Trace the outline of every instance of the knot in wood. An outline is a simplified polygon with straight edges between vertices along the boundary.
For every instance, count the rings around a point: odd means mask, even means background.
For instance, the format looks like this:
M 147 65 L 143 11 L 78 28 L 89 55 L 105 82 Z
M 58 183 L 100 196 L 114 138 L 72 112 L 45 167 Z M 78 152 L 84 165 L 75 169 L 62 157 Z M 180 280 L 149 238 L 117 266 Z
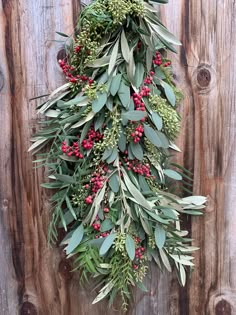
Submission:
M 209 93 L 214 86 L 215 86 L 216 80 L 216 76 L 215 71 L 211 65 L 205 64 L 200 64 L 194 72 L 193 76 L 194 84 L 196 88 L 200 94 L 204 94 Z
M 0 91 L 3 89 L 4 85 L 4 76 L 0 68 Z
M 64 49 L 63 49 L 59 50 L 59 52 L 57 54 L 57 61 L 65 59 L 67 57 L 66 50 Z
M 62 259 L 59 265 L 59 272 L 62 277 L 66 280 L 70 280 L 72 277 L 71 267 L 67 259 L 63 259 L 63 261 Z
M 205 68 L 202 69 L 201 68 L 197 75 L 197 80 L 200 86 L 205 88 L 205 87 L 209 86 L 211 79 L 211 74 L 209 70 Z
M 20 315 L 36 315 L 38 314 L 36 308 L 32 303 L 28 302 L 24 302 L 22 305 L 20 312 Z
M 232 311 L 231 306 L 229 302 L 223 299 L 219 301 L 216 306 L 215 310 L 215 314 L 218 315 L 231 315 L 232 313 Z

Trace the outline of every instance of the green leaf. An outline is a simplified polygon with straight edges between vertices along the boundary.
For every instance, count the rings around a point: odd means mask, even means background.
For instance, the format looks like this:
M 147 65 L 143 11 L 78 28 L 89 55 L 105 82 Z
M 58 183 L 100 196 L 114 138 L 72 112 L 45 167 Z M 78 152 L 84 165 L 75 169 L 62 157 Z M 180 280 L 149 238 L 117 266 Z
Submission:
M 137 188 L 131 181 L 128 176 L 125 170 L 122 168 L 124 179 L 126 186 L 129 191 L 134 198 L 135 198 L 136 202 L 145 208 L 149 210 L 152 210 L 152 208 L 148 201 L 145 198 L 142 194 Z
M 152 115 L 152 119 L 157 129 L 160 130 L 163 128 L 163 122 L 161 117 L 155 112 L 153 112 Z
M 108 74 L 109 76 L 112 72 L 116 64 L 117 57 L 118 53 L 119 43 L 119 38 L 118 38 L 114 46 L 112 51 L 110 60 L 108 70 Z
M 161 69 L 160 67 L 156 67 L 155 70 L 155 76 L 160 80 L 162 80 L 166 79 L 166 75 L 164 73 Z M 159 80 L 158 82 L 156 83 L 160 84 Z
M 102 222 L 100 231 L 103 232 L 105 232 L 111 230 L 114 226 L 114 225 L 111 220 L 112 219 L 106 219 Z
M 143 151 L 142 146 L 138 143 L 134 143 L 132 140 L 130 144 L 133 155 L 139 160 L 142 161 L 143 159 L 144 154 Z
M 80 244 L 83 238 L 84 232 L 84 228 L 82 223 L 73 233 L 71 239 L 69 241 L 68 245 L 65 250 L 66 250 L 66 254 L 68 255 L 73 252 L 76 247 Z
M 71 37 L 66 34 L 61 32 L 56 32 L 57 34 L 63 37 L 68 37 L 66 38 Z
M 128 108 L 130 101 L 130 87 L 126 85 L 124 81 L 122 80 L 120 85 L 118 93 L 120 100 L 122 104 L 125 108 Z
M 106 237 L 99 251 L 100 256 L 102 256 L 106 254 L 113 244 L 114 241 L 117 235 L 117 233 L 111 233 L 110 235 Z
M 165 243 L 166 239 L 166 232 L 161 225 L 157 224 L 155 230 L 155 240 L 156 244 L 159 249 L 162 249 Z
M 65 198 L 67 206 L 71 214 L 76 221 L 77 217 L 71 204 L 69 197 L 68 198 L 67 194 Z
M 161 84 L 164 89 L 165 93 L 166 96 L 169 102 L 172 106 L 175 106 L 176 102 L 176 97 L 172 87 L 167 83 L 163 81 L 162 80 Z
M 106 159 L 106 162 L 109 164 L 113 162 L 114 162 L 118 155 L 118 151 L 117 148 L 113 148 L 112 150 L 112 154 Z
M 94 130 L 96 131 L 102 127 L 105 119 L 104 111 L 101 111 L 100 115 L 95 119 L 94 126 Z
M 101 93 L 103 94 L 99 94 L 97 99 L 95 99 L 92 103 L 92 109 L 94 113 L 98 113 L 103 107 L 106 103 L 107 99 L 107 93 Z
M 134 80 L 136 88 L 140 88 L 140 87 L 142 84 L 144 77 L 144 72 L 145 70 L 143 64 L 140 62 L 139 61 L 136 65 L 135 74 Z
M 142 190 L 142 191 L 146 192 L 144 191 L 149 191 L 150 189 L 148 184 L 144 176 L 140 175 L 139 176 L 139 184 Z
M 80 138 L 80 143 L 82 143 L 82 142 L 86 137 L 91 126 L 92 121 L 90 121 L 86 123 L 83 128 L 82 131 Z
M 113 149 L 107 148 L 104 152 L 102 158 L 103 162 L 105 160 L 110 156 L 111 156 L 111 155 L 113 151 Z
M 145 135 L 149 141 L 153 144 L 158 147 L 162 147 L 162 143 L 160 138 L 156 132 L 153 128 L 145 124 L 144 125 L 144 131 Z
M 126 239 L 125 245 L 126 249 L 127 252 L 130 259 L 130 260 L 134 260 L 135 256 L 135 243 L 132 237 L 131 236 L 127 234 Z
M 136 282 L 137 287 L 143 291 L 144 292 L 149 292 L 149 291 L 144 285 L 142 282 L 138 281 L 139 282 Z
M 169 169 L 164 169 L 163 171 L 165 175 L 175 180 L 179 180 L 178 181 L 182 180 L 182 176 L 177 172 L 173 170 Z
M 121 48 L 122 54 L 126 62 L 129 63 L 130 53 L 130 51 L 128 43 L 124 30 L 122 30 L 121 37 Z
M 120 187 L 118 177 L 118 176 L 116 173 L 114 174 L 109 178 L 109 182 L 108 182 L 110 187 L 114 193 L 117 193 L 119 191 Z
M 136 71 L 135 67 L 136 67 L 135 65 L 133 53 L 135 47 L 133 47 L 130 52 L 129 63 L 127 65 L 127 75 L 130 82 L 134 85 L 135 85 L 134 79 L 135 73 L 135 69 Z
M 81 107 L 86 106 L 88 104 L 89 100 L 90 99 L 86 96 L 79 96 L 81 97 L 77 97 L 66 102 L 64 104 L 69 106 L 74 105 Z
M 49 140 L 47 138 L 43 138 L 41 139 L 40 139 L 33 143 L 29 149 L 28 148 L 28 152 L 32 151 L 39 147 L 44 143 Z
M 59 154 L 59 158 L 60 158 L 65 161 L 72 162 L 78 162 L 78 158 L 74 156 L 60 155 Z
M 179 264 L 179 273 L 180 279 L 182 286 L 185 286 L 186 282 L 186 272 L 183 266 L 181 265 L 183 264 Z
M 130 111 L 123 113 L 122 114 L 122 119 L 127 119 L 133 121 L 139 121 L 148 115 L 147 114 L 147 113 L 143 111 L 133 110 L 134 111 Z
M 110 92 L 112 96 L 115 96 L 117 93 L 119 89 L 122 77 L 122 74 L 118 74 L 112 78 L 112 82 L 110 88 Z
M 61 188 L 63 185 L 63 183 L 61 182 L 52 182 L 48 183 L 44 183 L 40 185 L 40 186 L 44 188 L 51 189 Z
M 84 124 L 89 121 L 95 116 L 95 112 L 91 111 L 91 112 L 87 114 L 87 116 L 82 119 L 77 123 L 70 127 L 73 129 L 78 128 Z
M 75 179 L 71 176 L 62 174 L 55 174 L 54 176 L 60 181 L 61 181 L 67 184 L 74 184 L 76 183 Z
M 151 70 L 153 58 L 153 54 L 152 50 L 148 47 L 146 51 L 146 63 L 147 71 L 149 72 Z
M 165 134 L 159 131 L 156 131 L 156 133 L 158 136 L 162 144 L 162 147 L 167 149 L 168 147 L 169 149 L 169 141 Z
M 172 271 L 171 268 L 171 266 L 168 258 L 165 251 L 163 250 L 165 249 L 159 249 L 160 256 L 163 263 L 167 270 L 170 272 Z
M 109 96 L 106 103 L 106 106 L 109 111 L 112 111 L 113 109 L 113 97 L 111 96 Z
M 101 58 L 97 59 L 93 62 L 92 63 L 87 65 L 89 67 L 94 68 L 98 68 L 108 65 L 110 61 L 111 57 L 110 54 L 109 56 L 105 56 Z
M 118 145 L 121 152 L 124 152 L 126 149 L 126 140 L 127 140 L 125 135 L 123 131 L 120 135 Z
M 165 27 L 160 24 L 158 25 L 153 23 L 149 23 L 149 24 L 156 33 L 160 36 L 166 41 L 169 43 L 176 45 L 181 45 L 181 43 L 177 40 L 175 36 L 168 31 Z

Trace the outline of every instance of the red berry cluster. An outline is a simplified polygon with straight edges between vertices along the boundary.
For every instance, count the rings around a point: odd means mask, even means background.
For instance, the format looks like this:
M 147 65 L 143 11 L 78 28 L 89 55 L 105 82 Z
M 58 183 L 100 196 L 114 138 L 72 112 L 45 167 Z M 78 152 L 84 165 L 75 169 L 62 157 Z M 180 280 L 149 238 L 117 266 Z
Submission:
M 99 189 L 101 189 L 103 186 L 103 184 L 106 178 L 99 173 L 96 173 L 96 172 L 92 174 L 92 177 L 90 181 L 92 186 L 91 190 L 92 190 L 93 193 L 97 193 Z
M 171 65 L 171 61 L 166 62 L 163 66 L 166 67 L 170 66 Z
M 151 177 L 151 173 L 150 166 L 147 162 L 146 164 L 140 163 L 140 161 L 136 159 L 134 160 L 129 160 L 126 158 L 125 160 L 128 172 L 130 170 L 131 170 L 136 173 L 143 176 L 150 178 Z
M 134 132 L 131 133 L 131 137 L 133 138 L 134 143 L 138 143 L 140 141 L 144 131 L 144 129 L 142 125 L 138 125 L 135 129 Z
M 94 128 L 92 128 L 88 131 L 87 138 L 88 139 L 83 140 L 82 143 L 82 147 L 87 150 L 89 150 L 93 148 L 94 144 L 94 142 L 96 142 L 102 139 L 103 137 L 103 136 L 99 131 L 95 131 Z
M 144 257 L 143 255 L 145 251 L 145 248 L 143 247 L 138 247 L 137 249 L 136 247 L 135 254 L 135 263 L 133 265 L 133 269 L 136 270 L 137 270 L 139 266 L 138 266 L 140 262 L 140 259 L 141 261 Z
M 102 233 L 100 235 L 96 235 L 95 237 L 96 239 L 101 238 L 107 237 L 110 233 L 109 232 L 106 232 Z
M 83 75 L 78 75 L 74 76 L 72 73 L 75 69 L 74 67 L 69 65 L 69 64 L 64 61 L 66 60 L 58 60 L 59 64 L 62 69 L 63 72 L 68 79 L 71 83 L 80 83 L 80 84 L 84 83 L 88 83 L 89 85 L 93 83 L 94 82 L 93 80 L 88 78 L 87 76 Z
M 137 44 L 137 49 L 140 50 L 142 46 L 142 42 L 139 40 Z
M 93 196 L 90 195 L 85 198 L 85 203 L 88 204 L 92 204 L 93 202 Z
M 78 46 L 74 48 L 74 52 L 77 53 L 79 53 L 82 47 L 83 46 Z
M 61 147 L 62 152 L 66 154 L 68 157 L 73 156 L 75 156 L 79 158 L 79 159 L 83 159 L 84 156 L 83 155 L 80 151 L 79 144 L 76 142 L 74 142 L 72 146 L 68 145 L 67 145 L 65 141 L 63 141 Z
M 161 54 L 157 51 L 156 50 L 156 55 L 154 59 L 153 58 L 153 63 L 158 66 L 162 65 L 162 59 Z
M 93 230 L 100 231 L 100 227 L 102 226 L 98 223 L 94 223 L 93 222 L 92 227 L 95 229 Z
M 132 95 L 135 107 L 135 109 L 141 111 L 145 111 L 145 104 L 142 100 L 143 97 L 148 97 L 150 94 L 150 88 L 149 88 L 145 86 L 144 85 L 139 93 L 133 93 L 133 95 Z M 145 121 L 146 119 L 145 117 L 141 119 L 141 121 Z
M 155 73 L 154 71 L 150 71 L 149 76 L 148 76 L 144 79 L 144 83 L 147 84 L 152 84 L 153 80 L 153 77 Z

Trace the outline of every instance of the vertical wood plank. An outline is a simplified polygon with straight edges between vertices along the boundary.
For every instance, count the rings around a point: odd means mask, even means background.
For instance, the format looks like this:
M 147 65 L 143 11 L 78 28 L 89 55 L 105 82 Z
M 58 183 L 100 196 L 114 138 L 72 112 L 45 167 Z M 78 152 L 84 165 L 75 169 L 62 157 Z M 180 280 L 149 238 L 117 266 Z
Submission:
M 163 14 L 170 29 L 179 36 L 183 43 L 179 56 L 177 56 L 174 68 L 178 71 L 177 82 L 182 85 L 185 96 L 184 106 L 182 110 L 185 133 L 181 135 L 179 140 L 184 151 L 179 160 L 183 160 L 186 166 L 192 166 L 195 175 L 194 186 L 195 193 L 200 193 L 208 196 L 208 205 L 205 216 L 192 220 L 192 233 L 196 245 L 200 247 L 195 259 L 196 267 L 185 293 L 185 300 L 181 314 L 223 314 L 230 315 L 236 313 L 236 283 L 235 279 L 236 259 L 236 241 L 234 236 L 236 229 L 235 209 L 236 195 L 235 191 L 236 169 L 236 158 L 235 154 L 236 140 L 236 113 L 235 90 L 234 86 L 236 63 L 234 57 L 236 53 L 236 44 L 234 35 L 236 28 L 236 6 L 235 1 L 226 0 L 222 1 L 218 0 L 208 1 L 181 0 L 177 1 L 170 0 L 169 6 Z
M 146 285 L 150 289 L 149 293 L 136 292 L 134 302 L 127 314 L 138 315 L 148 314 L 157 315 L 222 315 L 236 314 L 236 243 L 235 239 L 236 223 L 235 215 L 236 193 L 235 185 L 236 171 L 236 107 L 234 86 L 236 65 L 235 55 L 236 5 L 234 0 L 204 0 L 170 0 L 168 5 L 164 6 L 161 14 L 167 25 L 183 42 L 179 55 L 173 55 L 175 72 L 177 84 L 183 88 L 185 99 L 181 110 L 183 118 L 183 131 L 177 142 L 184 152 L 175 158 L 195 173 L 194 184 L 195 193 L 208 194 L 209 201 L 205 217 L 192 219 L 192 232 L 196 245 L 201 247 L 195 258 L 196 267 L 186 289 L 180 289 L 174 276 L 160 273 L 153 268 L 150 277 L 146 279 Z M 47 229 L 49 217 L 48 195 L 39 185 L 44 175 L 43 169 L 32 172 L 31 156 L 27 152 L 30 137 L 36 126 L 35 102 L 29 102 L 29 98 L 50 92 L 64 81 L 56 61 L 57 53 L 63 46 L 51 40 L 60 38 L 54 32 L 59 31 L 71 34 L 76 20 L 79 4 L 77 0 L 0 0 L 0 48 L 0 117 L 2 127 L 0 141 L 0 249 L 0 315 L 28 314 L 35 315 L 91 315 L 122 314 L 116 309 L 108 310 L 105 302 L 92 307 L 91 302 L 96 293 L 92 292 L 92 285 L 82 288 L 79 284 L 79 275 L 70 273 L 70 265 L 58 248 L 50 249 L 47 245 Z

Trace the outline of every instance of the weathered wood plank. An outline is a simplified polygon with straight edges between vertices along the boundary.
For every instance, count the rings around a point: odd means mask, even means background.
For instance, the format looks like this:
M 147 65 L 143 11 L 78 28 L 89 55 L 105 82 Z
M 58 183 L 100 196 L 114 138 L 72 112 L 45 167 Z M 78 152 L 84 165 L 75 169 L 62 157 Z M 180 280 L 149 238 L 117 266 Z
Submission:
M 236 140 L 236 113 L 235 90 L 234 86 L 236 65 L 235 59 L 236 49 L 236 43 L 234 34 L 236 29 L 236 6 L 235 1 L 226 0 L 222 1 L 171 1 L 165 13 L 167 24 L 171 30 L 179 36 L 183 43 L 179 56 L 176 56 L 176 61 L 174 67 L 178 73 L 177 80 L 182 86 L 186 96 L 183 109 L 185 132 L 180 139 L 180 146 L 185 148 L 182 156 L 186 166 L 192 166 L 195 173 L 194 192 L 208 195 L 209 199 L 205 217 L 192 220 L 192 234 L 196 245 L 201 247 L 195 258 L 196 267 L 186 293 L 184 307 L 181 314 L 236 314 L 236 283 L 235 278 L 236 258 L 236 241 L 234 236 L 236 229 L 235 211 L 236 197 L 235 189 L 236 171 L 236 158 L 235 154 Z
M 78 315 L 121 314 L 116 310 L 106 310 L 106 302 L 91 307 L 91 302 L 96 293 L 91 293 L 92 286 L 83 289 L 78 283 L 79 275 L 70 273 L 70 267 L 58 248 L 50 249 L 47 245 L 47 228 L 49 217 L 48 193 L 39 187 L 43 177 L 43 170 L 32 171 L 31 157 L 27 152 L 30 137 L 36 126 L 35 102 L 28 102 L 29 98 L 52 91 L 64 81 L 56 61 L 57 54 L 61 46 L 51 40 L 59 38 L 54 32 L 72 33 L 78 10 L 78 0 L 40 0 L 36 1 L 24 0 L 0 0 L 0 31 L 1 35 L 0 56 L 0 115 L 2 127 L 0 142 L 0 178 L 0 315 L 28 314 L 53 315 Z M 183 154 L 176 157 L 178 161 L 195 172 L 195 193 L 208 194 L 209 204 L 205 217 L 192 221 L 192 230 L 195 243 L 202 248 L 196 255 L 196 268 L 186 289 L 180 289 L 175 278 L 169 275 L 161 275 L 153 268 L 150 277 L 145 280 L 150 293 L 145 294 L 138 291 L 135 295 L 135 300 L 128 314 L 137 315 L 150 314 L 155 315 L 236 314 L 236 243 L 234 235 L 236 230 L 235 211 L 236 198 L 235 187 L 236 169 L 235 140 L 236 130 L 235 95 L 234 86 L 236 63 L 232 57 L 236 54 L 235 31 L 236 5 L 234 1 L 207 0 L 203 1 L 185 0 L 170 0 L 169 6 L 163 6 L 162 15 L 168 27 L 184 42 L 179 55 L 173 56 L 177 83 L 184 89 L 185 99 L 181 109 L 183 117 L 183 132 L 179 139 L 179 145 L 183 150 Z

